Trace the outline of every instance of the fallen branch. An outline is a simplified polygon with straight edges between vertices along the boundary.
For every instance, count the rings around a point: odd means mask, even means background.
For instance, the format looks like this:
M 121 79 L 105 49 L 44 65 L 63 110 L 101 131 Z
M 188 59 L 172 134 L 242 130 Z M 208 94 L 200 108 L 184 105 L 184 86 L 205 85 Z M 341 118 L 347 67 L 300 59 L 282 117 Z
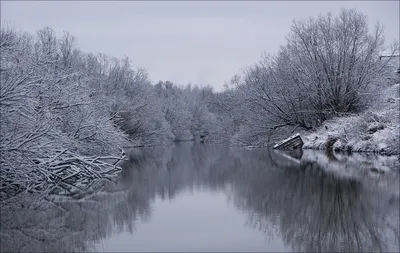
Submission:
M 47 158 L 41 158 L 34 161 L 27 159 L 29 161 L 23 169 L 19 168 L 12 169 L 7 166 L 1 166 L 1 175 L 2 181 L 0 185 L 1 199 L 8 199 L 19 194 L 25 192 L 38 193 L 42 198 L 53 194 L 69 198 L 78 199 L 82 198 L 88 194 L 92 194 L 100 190 L 106 181 L 115 182 L 111 179 L 122 170 L 120 167 L 106 161 L 109 160 L 116 160 L 118 161 L 125 160 L 125 157 L 107 156 L 86 157 L 64 150 L 54 156 Z

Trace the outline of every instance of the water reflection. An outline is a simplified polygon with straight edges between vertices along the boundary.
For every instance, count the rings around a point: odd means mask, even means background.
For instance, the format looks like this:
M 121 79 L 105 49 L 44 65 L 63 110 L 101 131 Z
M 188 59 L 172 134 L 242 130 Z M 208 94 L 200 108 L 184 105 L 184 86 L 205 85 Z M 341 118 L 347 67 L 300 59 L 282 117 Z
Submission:
M 101 250 L 98 243 L 105 238 L 112 238 L 121 233 L 134 233 L 138 221 L 151 222 L 155 199 L 168 200 L 176 199 L 185 192 L 203 189 L 213 192 L 224 193 L 233 208 L 247 215 L 247 225 L 266 235 L 266 247 L 261 251 L 268 251 L 268 241 L 281 240 L 294 251 L 318 252 L 327 251 L 359 251 L 363 252 L 380 251 L 398 251 L 399 239 L 399 194 L 398 190 L 399 178 L 398 173 L 386 170 L 397 161 L 378 157 L 368 158 L 336 155 L 332 157 L 319 152 L 308 152 L 297 154 L 282 154 L 263 149 L 246 150 L 242 148 L 219 145 L 197 144 L 188 142 L 166 147 L 135 149 L 129 150 L 129 161 L 123 165 L 123 170 L 116 185 L 107 185 L 104 193 L 93 196 L 82 202 L 64 202 L 34 210 L 10 206 L 2 207 L 1 224 L 1 251 L 80 251 Z M 379 172 L 383 168 L 384 173 L 371 173 L 372 166 Z M 213 230 L 212 224 L 203 224 Z
M 308 155 L 307 159 L 301 160 L 297 163 L 288 160 L 289 165 L 277 165 L 279 162 L 274 162 L 276 168 L 268 170 L 272 174 L 268 177 L 257 176 L 257 172 L 251 173 L 254 178 L 239 184 L 235 184 L 235 205 L 242 209 L 250 211 L 249 222 L 252 226 L 269 235 L 279 233 L 287 245 L 291 245 L 294 251 L 317 252 L 330 252 L 345 251 L 350 252 L 395 251 L 398 246 L 399 232 L 399 204 L 398 197 L 384 192 L 376 187 L 371 187 L 359 179 L 347 177 L 341 177 L 336 174 L 327 172 L 325 168 L 320 166 L 318 159 L 310 160 Z M 388 182 L 388 184 L 398 185 L 398 181 Z M 394 244 L 392 248 L 388 244 L 389 240 Z

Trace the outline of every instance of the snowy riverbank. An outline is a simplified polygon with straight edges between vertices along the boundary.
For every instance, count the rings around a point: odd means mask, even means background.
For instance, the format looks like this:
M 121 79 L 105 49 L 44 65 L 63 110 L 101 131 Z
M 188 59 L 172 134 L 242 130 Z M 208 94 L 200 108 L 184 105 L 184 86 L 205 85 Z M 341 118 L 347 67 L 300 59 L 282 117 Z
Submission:
M 396 155 L 400 154 L 399 146 L 400 120 L 399 110 L 400 90 L 400 84 L 398 83 L 389 87 L 382 91 L 374 106 L 362 114 L 336 118 L 325 122 L 323 125 L 314 132 L 303 134 L 304 144 L 303 148 L 308 149 L 327 149 L 331 148 L 337 151 L 374 152 L 389 155 Z

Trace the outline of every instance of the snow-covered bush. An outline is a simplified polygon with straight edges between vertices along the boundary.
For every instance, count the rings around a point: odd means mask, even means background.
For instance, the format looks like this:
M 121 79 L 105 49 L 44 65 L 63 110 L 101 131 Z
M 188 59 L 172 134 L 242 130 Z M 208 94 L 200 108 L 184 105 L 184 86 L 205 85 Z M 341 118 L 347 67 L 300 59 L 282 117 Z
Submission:
M 363 152 L 376 152 L 388 154 L 400 154 L 399 144 L 400 136 L 399 94 L 398 91 L 400 84 L 395 84 L 389 87 L 383 89 L 382 95 L 368 110 L 360 114 L 346 117 L 340 117 L 327 121 L 315 132 L 308 134 L 306 132 L 304 148 L 309 148 L 324 149 L 327 142 L 330 136 L 334 136 L 337 140 L 332 147 L 335 150 Z

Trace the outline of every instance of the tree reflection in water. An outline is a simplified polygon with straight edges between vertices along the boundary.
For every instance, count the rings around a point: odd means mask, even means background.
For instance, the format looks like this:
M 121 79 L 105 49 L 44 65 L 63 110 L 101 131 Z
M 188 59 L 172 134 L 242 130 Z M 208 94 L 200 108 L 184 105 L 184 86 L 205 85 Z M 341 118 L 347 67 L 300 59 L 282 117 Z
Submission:
M 173 199 L 184 191 L 192 191 L 205 188 L 215 191 L 224 191 L 239 210 L 245 211 L 250 225 L 264 233 L 271 240 L 281 236 L 285 244 L 291 245 L 294 251 L 361 251 L 366 252 L 391 250 L 388 245 L 396 244 L 398 248 L 399 232 L 399 198 L 384 187 L 378 187 L 383 181 L 385 185 L 398 185 L 398 174 L 379 174 L 383 178 L 373 183 L 368 175 L 363 178 L 350 176 L 340 177 L 326 170 L 327 165 L 322 163 L 322 158 L 317 159 L 307 156 L 298 155 L 293 159 L 288 159 L 264 149 L 247 150 L 242 148 L 217 145 L 196 144 L 189 142 L 167 147 L 133 149 L 127 152 L 130 160 L 123 165 L 123 170 L 116 185 L 106 185 L 103 193 L 95 195 L 81 202 L 65 202 L 33 210 L 14 205 L 2 206 L 1 225 L 1 251 L 86 251 L 92 249 L 94 245 L 103 239 L 124 231 L 134 233 L 136 220 L 150 220 L 152 201 L 157 197 L 164 199 Z M 331 168 L 335 164 L 353 164 L 342 159 L 332 160 L 329 156 Z
M 294 163 L 279 164 L 279 162 L 272 162 L 273 166 L 268 169 L 269 177 L 263 176 L 265 172 L 263 168 L 251 171 L 252 179 L 242 181 L 242 184 L 235 184 L 234 193 L 236 206 L 249 213 L 249 222 L 252 226 L 269 235 L 279 233 L 286 244 L 291 245 L 294 251 L 317 252 L 335 252 L 339 251 L 356 252 L 369 252 L 374 251 L 385 252 L 389 250 L 386 243 L 391 240 L 398 246 L 399 234 L 399 205 L 398 196 L 394 197 L 377 188 L 373 188 L 358 179 L 343 177 L 328 173 L 316 163 L 308 160 L 298 164 Z

